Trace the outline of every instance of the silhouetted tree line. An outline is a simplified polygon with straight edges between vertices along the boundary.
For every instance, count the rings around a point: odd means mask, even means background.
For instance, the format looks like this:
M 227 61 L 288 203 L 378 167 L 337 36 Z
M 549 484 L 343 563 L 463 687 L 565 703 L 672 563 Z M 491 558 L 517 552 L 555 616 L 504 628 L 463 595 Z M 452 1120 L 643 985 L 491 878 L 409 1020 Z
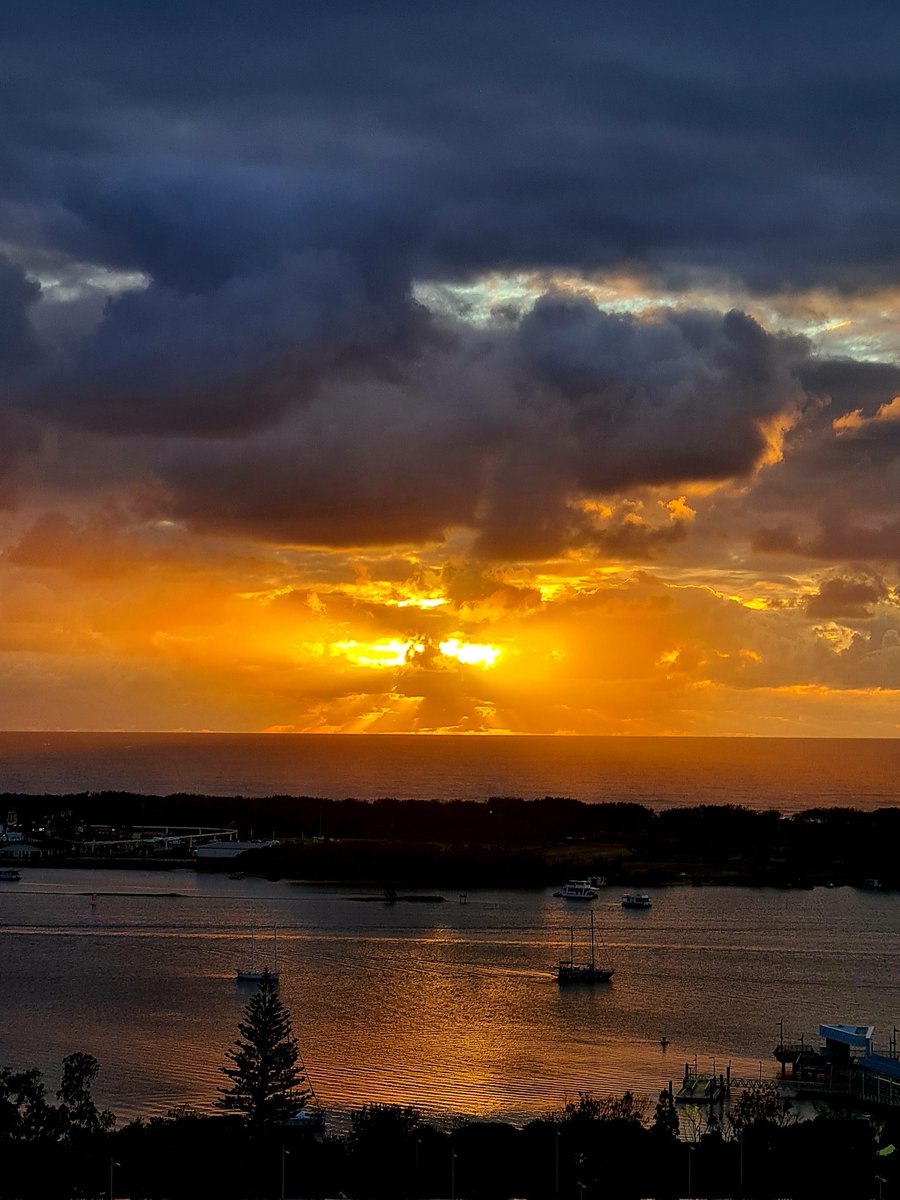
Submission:
M 253 798 L 177 794 L 163 797 L 111 791 L 57 796 L 0 795 L 0 813 L 15 808 L 25 828 L 49 827 L 61 839 L 104 825 L 128 832 L 152 824 L 232 826 L 243 835 L 275 833 L 286 842 L 280 847 L 243 860 L 241 865 L 264 874 L 313 879 L 369 879 L 395 883 L 429 883 L 441 886 L 542 886 L 572 876 L 595 873 L 626 883 L 719 882 L 784 886 L 857 883 L 876 878 L 884 887 L 900 887 L 900 858 L 893 849 L 900 841 L 900 807 L 863 811 L 840 807 L 816 808 L 788 816 L 731 805 L 700 805 L 656 811 L 634 803 L 585 803 L 557 796 L 533 800 L 498 796 L 487 802 L 383 799 L 371 802 L 284 796 Z
M 0 1197 L 4 1200 L 57 1200 L 108 1196 L 112 1177 L 114 1194 L 135 1200 L 217 1198 L 325 1197 L 342 1195 L 360 1200 L 393 1200 L 438 1196 L 488 1200 L 524 1197 L 533 1200 L 635 1200 L 639 1197 L 773 1197 L 867 1199 L 877 1195 L 880 1175 L 884 1198 L 896 1196 L 900 1188 L 899 1153 L 880 1158 L 877 1149 L 900 1143 L 900 1123 L 895 1116 L 876 1122 L 829 1115 L 798 1123 L 770 1084 L 743 1095 L 727 1116 L 679 1134 L 679 1114 L 665 1091 L 653 1111 L 632 1095 L 605 1098 L 583 1095 L 559 1113 L 518 1128 L 503 1122 L 459 1120 L 444 1129 L 428 1122 L 413 1108 L 371 1104 L 353 1112 L 347 1133 L 316 1135 L 309 1130 L 233 1117 L 207 1116 L 184 1108 L 113 1131 L 109 1115 L 97 1111 L 83 1085 L 96 1074 L 96 1061 L 83 1054 L 80 1081 L 69 1099 L 47 1105 L 38 1072 L 0 1072 Z

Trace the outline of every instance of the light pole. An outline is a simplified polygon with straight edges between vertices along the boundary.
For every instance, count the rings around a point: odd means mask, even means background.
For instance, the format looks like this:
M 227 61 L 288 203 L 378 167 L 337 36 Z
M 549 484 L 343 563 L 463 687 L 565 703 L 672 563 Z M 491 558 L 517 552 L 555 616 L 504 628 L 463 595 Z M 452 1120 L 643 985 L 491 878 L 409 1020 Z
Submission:
M 691 1143 L 687 1145 L 688 1154 L 687 1181 L 687 1196 L 692 1197 L 692 1162 L 694 1147 Z
M 744 1148 L 743 1139 L 743 1130 L 740 1130 L 738 1141 L 739 1143 L 739 1190 L 743 1192 L 744 1173 L 743 1152 Z
M 555 1195 L 558 1200 L 560 1188 L 559 1185 L 559 1167 L 560 1139 L 561 1131 L 557 1129 L 555 1132 Z
M 457 1155 L 456 1152 L 451 1151 L 451 1200 L 456 1200 L 456 1178 L 455 1171 Z
M 882 1200 L 882 1193 L 883 1185 L 886 1181 L 884 1177 L 880 1176 L 876 1176 L 875 1179 L 878 1184 L 878 1200 Z
M 290 1153 L 282 1143 L 281 1150 L 281 1200 L 285 1200 L 286 1162 L 285 1164 L 286 1156 Z
M 109 1172 L 109 1200 L 114 1200 L 114 1167 L 122 1165 L 110 1157 Z

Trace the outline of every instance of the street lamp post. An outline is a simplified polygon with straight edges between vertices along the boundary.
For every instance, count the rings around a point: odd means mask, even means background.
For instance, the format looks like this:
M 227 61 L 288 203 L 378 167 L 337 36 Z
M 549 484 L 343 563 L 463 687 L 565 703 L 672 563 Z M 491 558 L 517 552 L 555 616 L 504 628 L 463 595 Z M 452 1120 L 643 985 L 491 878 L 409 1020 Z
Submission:
M 110 1157 L 109 1170 L 109 1200 L 114 1200 L 114 1167 L 122 1165 Z
M 451 1152 L 451 1200 L 456 1200 L 456 1162 L 457 1156 L 456 1152 Z
M 560 1130 L 555 1130 L 555 1195 L 558 1199 L 560 1190 L 559 1179 L 559 1166 L 560 1144 Z
M 692 1197 L 692 1160 L 694 1151 L 694 1147 L 691 1143 L 687 1145 L 688 1153 L 687 1182 L 687 1193 L 688 1197 Z
M 744 1162 L 743 1158 L 744 1144 L 744 1137 L 743 1130 L 740 1131 L 738 1140 L 739 1146 L 739 1190 L 743 1193 L 744 1171 Z
M 286 1156 L 290 1153 L 282 1143 L 281 1150 L 281 1200 L 285 1200 L 286 1190 L 285 1191 L 286 1173 Z

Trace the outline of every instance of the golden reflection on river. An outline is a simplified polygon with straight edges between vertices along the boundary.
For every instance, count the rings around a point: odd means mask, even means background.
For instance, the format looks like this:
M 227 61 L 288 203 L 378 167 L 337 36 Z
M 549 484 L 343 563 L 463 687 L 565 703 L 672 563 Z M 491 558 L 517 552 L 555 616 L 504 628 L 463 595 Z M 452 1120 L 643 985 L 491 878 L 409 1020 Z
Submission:
M 182 1102 L 209 1107 L 248 992 L 234 981 L 234 969 L 246 957 L 249 926 L 255 923 L 257 956 L 269 952 L 267 930 L 277 924 L 283 999 L 289 1007 L 314 1087 L 326 1106 L 337 1113 L 373 1101 L 415 1105 L 428 1114 L 469 1113 L 522 1119 L 559 1107 L 579 1091 L 654 1093 L 696 1054 L 702 1067 L 731 1060 L 740 1075 L 773 1075 L 776 1022 L 785 1016 L 787 1030 L 813 1037 L 820 1021 L 874 1023 L 884 1042 L 900 1016 L 900 895 L 841 889 L 806 891 L 694 888 L 657 889 L 649 912 L 622 911 L 618 894 L 607 889 L 593 906 L 606 960 L 616 969 L 611 985 L 560 988 L 551 973 L 574 924 L 577 938 L 587 938 L 587 909 L 539 891 L 470 892 L 465 906 L 450 891 L 444 904 L 385 903 L 376 893 L 348 886 L 303 886 L 173 872 L 34 871 L 0 890 L 0 1065 L 37 1065 L 49 1070 L 74 1049 L 89 1051 L 101 1061 L 100 1097 L 123 1117 L 162 1112 Z

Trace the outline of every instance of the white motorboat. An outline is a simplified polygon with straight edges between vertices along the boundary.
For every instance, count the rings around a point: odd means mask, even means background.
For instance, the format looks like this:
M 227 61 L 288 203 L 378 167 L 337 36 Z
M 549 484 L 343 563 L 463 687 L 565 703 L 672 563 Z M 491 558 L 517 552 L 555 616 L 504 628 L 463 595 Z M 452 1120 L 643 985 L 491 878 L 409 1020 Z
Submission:
M 18 869 L 12 868 L 0 868 L 0 882 L 13 882 L 21 880 L 21 875 Z
M 560 891 L 554 893 L 554 897 L 570 900 L 595 900 L 598 896 L 598 890 L 592 886 L 590 880 L 568 880 Z
M 645 893 L 626 893 L 622 898 L 621 905 L 623 908 L 644 909 L 649 909 L 652 905 L 651 897 Z

